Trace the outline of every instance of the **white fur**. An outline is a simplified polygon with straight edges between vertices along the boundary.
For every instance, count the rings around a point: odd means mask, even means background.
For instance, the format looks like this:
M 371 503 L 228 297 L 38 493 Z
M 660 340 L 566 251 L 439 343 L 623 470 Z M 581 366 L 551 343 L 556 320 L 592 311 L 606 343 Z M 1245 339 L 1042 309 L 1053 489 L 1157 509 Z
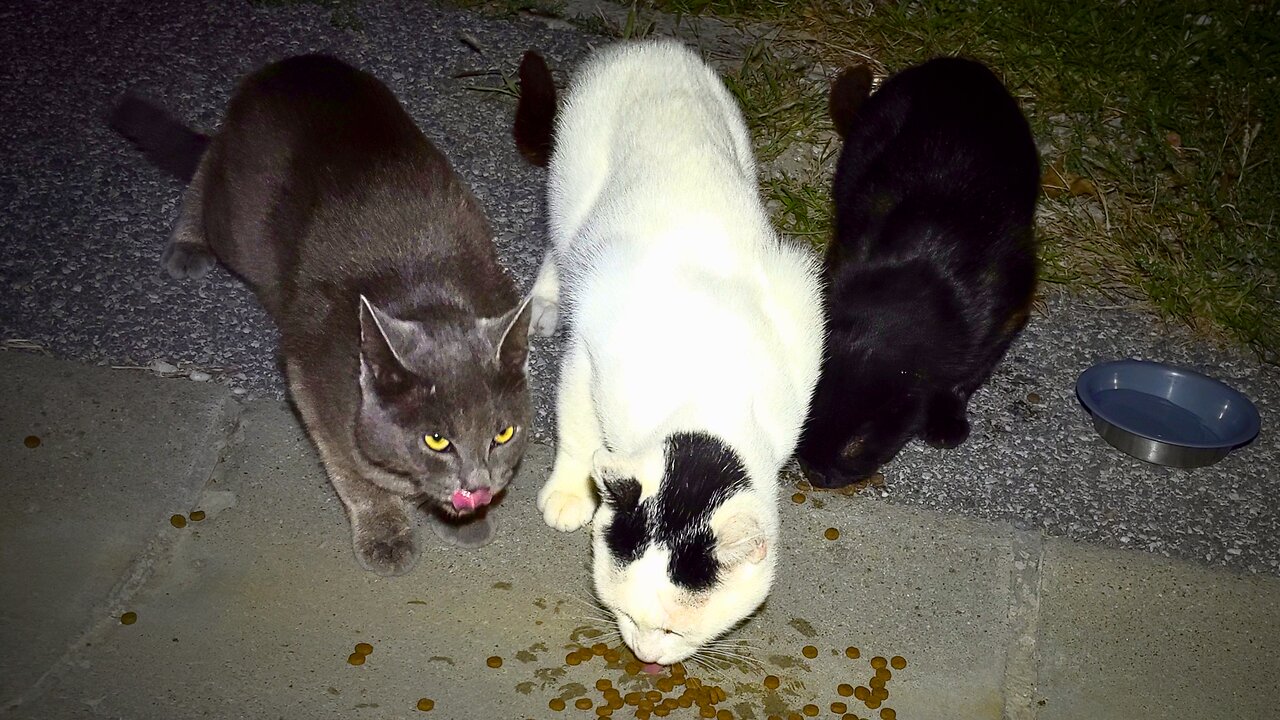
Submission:
M 612 570 L 599 528 L 609 521 L 602 513 L 596 525 L 596 581 L 599 598 L 617 614 L 628 645 L 654 662 L 678 661 L 753 611 L 767 594 L 776 558 L 778 471 L 794 450 L 818 373 L 823 338 L 816 264 L 810 252 L 779 241 L 759 198 L 748 133 L 737 106 L 718 77 L 693 52 L 670 40 L 613 45 L 593 55 L 580 70 L 558 115 L 550 172 L 549 207 L 552 244 L 533 291 L 535 329 L 549 333 L 563 314 L 569 325 L 558 396 L 558 442 L 554 468 L 537 501 L 549 526 L 571 532 L 591 520 L 598 506 L 591 480 L 595 463 L 629 462 L 641 469 L 642 498 L 658 491 L 663 438 L 677 431 L 701 431 L 720 437 L 742 457 L 752 485 L 715 513 L 713 529 L 753 527 L 763 553 L 730 566 L 721 589 L 699 599 L 688 596 L 665 579 L 665 549 L 656 546 L 622 573 Z M 652 640 L 662 629 L 677 630 L 681 642 Z

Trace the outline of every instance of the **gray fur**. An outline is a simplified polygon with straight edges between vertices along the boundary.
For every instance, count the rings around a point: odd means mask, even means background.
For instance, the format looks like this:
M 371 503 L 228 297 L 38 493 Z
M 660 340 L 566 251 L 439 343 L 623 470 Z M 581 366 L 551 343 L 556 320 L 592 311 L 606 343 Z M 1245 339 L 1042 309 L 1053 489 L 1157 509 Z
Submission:
M 528 307 L 496 259 L 488 226 L 476 200 L 382 82 L 331 57 L 300 56 L 267 66 L 244 80 L 230 101 L 223 125 L 201 155 L 163 262 L 173 277 L 200 278 L 215 257 L 252 287 L 281 330 L 281 352 L 292 398 L 351 520 L 356 558 L 366 569 L 389 576 L 408 572 L 420 552 L 411 511 L 427 509 L 433 530 L 451 544 L 470 548 L 490 541 L 494 527 L 490 516 L 455 510 L 449 499 L 457 490 L 487 489 L 497 496 L 511 479 L 525 449 L 530 412 L 526 374 Z M 428 449 L 423 437 L 435 433 L 451 441 L 445 452 Z M 510 424 L 515 434 L 503 445 L 495 437 Z M 146 149 L 145 131 L 124 132 Z

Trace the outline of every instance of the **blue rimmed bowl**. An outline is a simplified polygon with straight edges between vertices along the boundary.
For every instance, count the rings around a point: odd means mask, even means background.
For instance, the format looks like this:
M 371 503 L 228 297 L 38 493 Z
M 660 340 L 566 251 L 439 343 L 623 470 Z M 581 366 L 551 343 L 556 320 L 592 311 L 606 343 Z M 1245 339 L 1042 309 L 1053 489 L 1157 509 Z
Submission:
M 1217 462 L 1233 450 L 1252 441 L 1260 431 L 1260 417 L 1254 404 L 1244 395 L 1222 382 L 1193 371 L 1161 363 L 1135 360 L 1121 360 L 1092 366 L 1079 376 L 1076 386 L 1077 396 L 1093 417 L 1095 429 L 1108 443 L 1122 451 L 1147 462 L 1182 468 L 1200 467 Z

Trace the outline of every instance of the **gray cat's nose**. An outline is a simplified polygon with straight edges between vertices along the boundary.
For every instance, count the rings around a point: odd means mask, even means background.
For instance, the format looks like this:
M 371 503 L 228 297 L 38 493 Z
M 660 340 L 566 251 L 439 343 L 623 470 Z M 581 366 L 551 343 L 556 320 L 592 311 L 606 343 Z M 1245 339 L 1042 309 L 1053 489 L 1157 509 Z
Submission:
M 479 489 L 493 489 L 492 480 L 490 471 L 486 468 L 476 468 L 468 471 L 464 474 L 461 485 L 463 489 L 474 492 Z

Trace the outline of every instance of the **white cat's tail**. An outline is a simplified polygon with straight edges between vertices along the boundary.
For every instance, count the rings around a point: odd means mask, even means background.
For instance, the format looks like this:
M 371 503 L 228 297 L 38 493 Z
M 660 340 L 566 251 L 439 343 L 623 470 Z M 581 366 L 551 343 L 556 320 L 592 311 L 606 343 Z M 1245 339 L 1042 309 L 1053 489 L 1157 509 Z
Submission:
M 528 162 L 543 168 L 548 164 L 552 149 L 557 97 L 555 85 L 550 70 L 545 61 L 537 52 L 530 50 L 524 54 L 519 70 L 520 86 L 520 96 L 514 121 L 513 134 L 518 148 Z

